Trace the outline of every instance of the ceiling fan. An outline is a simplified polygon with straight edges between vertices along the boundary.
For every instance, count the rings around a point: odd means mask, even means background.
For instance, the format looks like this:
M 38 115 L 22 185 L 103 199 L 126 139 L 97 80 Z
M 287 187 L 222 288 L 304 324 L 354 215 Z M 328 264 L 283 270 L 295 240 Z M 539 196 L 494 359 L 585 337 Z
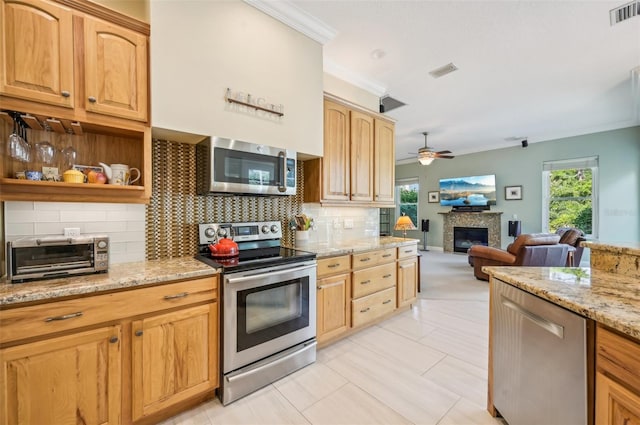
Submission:
M 420 164 L 425 165 L 429 165 L 435 158 L 450 159 L 455 158 L 455 156 L 447 155 L 453 152 L 446 150 L 436 152 L 427 146 L 427 138 L 428 132 L 423 132 L 425 139 L 425 145 L 423 148 L 419 148 L 417 156 Z

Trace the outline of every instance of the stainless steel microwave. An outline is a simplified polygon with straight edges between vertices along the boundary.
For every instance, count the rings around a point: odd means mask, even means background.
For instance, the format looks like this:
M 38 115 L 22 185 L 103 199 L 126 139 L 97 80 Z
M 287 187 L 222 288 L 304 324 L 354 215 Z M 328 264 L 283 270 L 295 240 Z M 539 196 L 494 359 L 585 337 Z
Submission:
M 107 235 L 83 235 L 78 237 L 52 236 L 27 237 L 7 242 L 6 258 L 7 262 L 7 279 L 13 283 L 28 280 L 70 276 L 81 274 L 104 272 L 108 271 L 109 241 Z
M 296 195 L 296 152 L 292 150 L 273 147 L 236 140 L 217 137 L 213 137 L 199 143 L 196 148 L 197 193 L 201 195 L 212 193 L 246 194 L 263 195 Z

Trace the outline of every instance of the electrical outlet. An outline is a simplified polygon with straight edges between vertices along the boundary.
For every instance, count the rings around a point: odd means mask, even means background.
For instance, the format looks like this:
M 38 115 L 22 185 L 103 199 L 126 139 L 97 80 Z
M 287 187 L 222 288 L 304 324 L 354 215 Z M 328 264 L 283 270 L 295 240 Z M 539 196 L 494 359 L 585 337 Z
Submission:
M 345 219 L 344 222 L 344 229 L 352 229 L 354 226 L 354 220 L 352 219 Z
M 80 228 L 64 228 L 64 236 L 67 237 L 73 237 L 80 236 Z

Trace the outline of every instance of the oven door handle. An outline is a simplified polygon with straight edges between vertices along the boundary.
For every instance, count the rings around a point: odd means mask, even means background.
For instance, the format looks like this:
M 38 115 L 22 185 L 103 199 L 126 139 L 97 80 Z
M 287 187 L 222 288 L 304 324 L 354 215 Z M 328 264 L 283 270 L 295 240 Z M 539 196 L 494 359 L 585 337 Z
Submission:
M 243 274 L 242 276 L 238 277 L 227 277 L 228 284 L 235 284 L 260 278 L 269 277 L 279 273 L 289 273 L 307 270 L 308 269 L 316 268 L 316 264 L 293 268 L 287 268 L 280 270 L 270 270 L 265 272 L 264 270 L 252 273 Z

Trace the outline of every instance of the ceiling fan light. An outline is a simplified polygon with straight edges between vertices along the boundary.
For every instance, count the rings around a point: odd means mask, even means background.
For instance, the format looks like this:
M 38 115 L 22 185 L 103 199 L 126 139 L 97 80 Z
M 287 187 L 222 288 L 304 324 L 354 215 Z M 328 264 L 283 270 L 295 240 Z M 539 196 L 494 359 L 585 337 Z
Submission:
M 419 161 L 421 165 L 428 165 L 432 163 L 434 159 L 433 157 L 431 157 L 423 156 L 419 158 Z

